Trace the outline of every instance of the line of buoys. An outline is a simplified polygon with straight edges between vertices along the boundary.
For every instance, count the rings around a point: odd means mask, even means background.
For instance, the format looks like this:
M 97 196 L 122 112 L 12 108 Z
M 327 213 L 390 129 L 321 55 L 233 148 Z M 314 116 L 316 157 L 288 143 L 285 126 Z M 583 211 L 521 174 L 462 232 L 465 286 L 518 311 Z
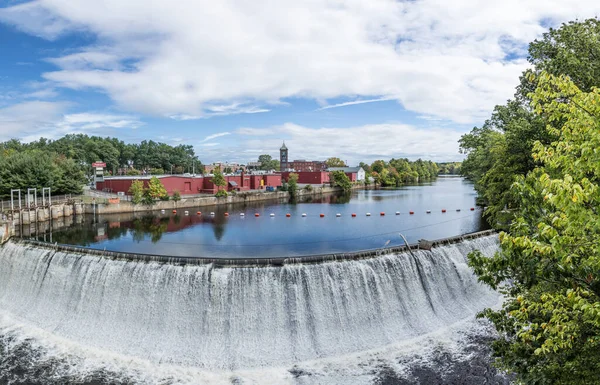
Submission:
M 321 213 L 320 216 L 321 218 L 325 217 L 325 214 Z
M 190 214 L 188 210 L 184 211 L 184 215 L 188 216 Z M 342 213 L 336 213 L 335 217 L 342 217 Z M 441 213 L 446 213 L 448 209 L 441 209 Z M 431 214 L 433 210 L 426 210 L 426 214 Z M 394 215 L 401 215 L 401 211 L 396 211 Z M 320 212 L 319 217 L 324 218 L 325 214 Z M 357 217 L 357 213 L 351 213 L 351 217 Z M 286 213 L 285 216 L 289 218 L 291 217 L 291 213 Z M 224 214 L 225 217 L 229 217 L 230 215 L 227 211 Z M 275 213 L 270 213 L 269 216 L 272 217 L 276 217 Z M 301 216 L 304 217 L 308 217 L 307 213 L 302 213 Z M 414 215 L 416 213 L 413 211 L 407 212 L 411 215 Z M 239 213 L 240 217 L 244 217 L 246 213 Z M 175 208 L 172 211 L 174 215 L 178 212 Z M 197 211 L 196 214 L 198 215 L 202 215 L 202 211 Z M 256 217 L 260 217 L 260 213 L 255 213 L 254 216 Z M 369 217 L 372 215 L 368 211 L 365 215 Z M 475 211 L 475 207 L 471 207 L 469 211 Z M 455 212 L 461 212 L 461 208 L 457 208 Z M 215 216 L 215 212 L 210 212 L 210 216 Z M 380 216 L 385 216 L 385 212 L 380 212 Z M 161 209 L 161 213 L 165 213 L 165 209 Z

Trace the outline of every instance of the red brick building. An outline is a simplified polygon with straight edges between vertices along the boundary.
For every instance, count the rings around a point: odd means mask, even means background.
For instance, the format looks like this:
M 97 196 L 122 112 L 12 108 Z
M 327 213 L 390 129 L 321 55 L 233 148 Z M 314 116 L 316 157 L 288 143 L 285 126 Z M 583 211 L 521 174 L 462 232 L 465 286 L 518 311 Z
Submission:
M 330 182 L 330 177 L 329 172 L 323 171 L 317 172 L 293 172 L 299 175 L 298 183 L 307 184 L 322 184 Z M 283 172 L 282 175 L 283 180 L 288 180 L 289 176 L 292 172 Z
M 166 175 L 162 176 L 157 176 L 165 187 L 169 195 L 173 195 L 174 191 L 179 191 L 181 195 L 186 195 L 202 193 L 214 194 L 218 191 L 217 187 L 212 182 L 212 176 L 195 176 Z M 268 186 L 277 187 L 282 185 L 282 174 L 265 174 L 259 175 L 247 174 L 243 174 L 224 177 L 227 183 L 225 190 L 230 191 L 242 191 L 263 189 Z M 117 193 L 121 192 L 127 195 L 134 180 L 142 180 L 146 188 L 151 177 L 149 176 L 123 176 L 121 177 L 107 177 L 101 182 L 97 182 L 96 186 L 97 190 Z
M 290 168 L 297 172 L 312 172 L 327 171 L 327 165 L 325 162 L 319 161 L 294 160 L 294 161 L 289 163 Z

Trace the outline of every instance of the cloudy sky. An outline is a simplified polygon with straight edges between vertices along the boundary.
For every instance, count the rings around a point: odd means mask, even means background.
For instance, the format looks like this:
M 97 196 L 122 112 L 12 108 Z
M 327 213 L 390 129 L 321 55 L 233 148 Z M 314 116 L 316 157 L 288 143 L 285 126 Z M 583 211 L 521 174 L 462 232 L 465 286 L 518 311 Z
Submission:
M 191 144 L 205 163 L 216 161 L 251 161 L 264 152 L 276 156 L 284 139 L 293 159 L 323 159 L 335 155 L 352 163 L 401 157 L 459 161 L 457 138 L 488 117 L 493 107 L 511 97 L 519 75 L 526 67 L 526 45 L 551 27 L 570 20 L 594 17 L 600 13 L 599 0 L 506 0 L 502 1 L 450 0 L 218 0 L 44 0 L 30 1 L 0 0 L 0 139 L 17 138 L 30 141 L 42 137 L 57 138 L 70 132 L 119 137 L 130 143 L 145 140 Z

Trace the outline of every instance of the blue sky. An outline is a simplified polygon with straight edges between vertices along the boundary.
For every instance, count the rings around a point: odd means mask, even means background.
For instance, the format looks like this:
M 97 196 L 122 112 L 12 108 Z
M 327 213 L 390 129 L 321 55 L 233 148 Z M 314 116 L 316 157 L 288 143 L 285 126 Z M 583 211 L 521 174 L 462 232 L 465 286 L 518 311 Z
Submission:
M 226 161 L 248 162 L 267 152 L 276 157 L 280 143 L 285 139 L 292 159 L 323 159 L 335 155 L 352 163 L 402 157 L 439 160 L 461 160 L 456 140 L 487 118 L 494 107 L 512 96 L 519 75 L 526 67 L 526 43 L 540 36 L 549 27 L 570 20 L 597 16 L 600 6 L 597 1 L 511 0 L 501 2 L 424 0 L 409 2 L 390 0 L 334 0 L 186 1 L 179 1 L 176 7 L 169 1 L 115 0 L 95 1 L 61 0 L 16 1 L 0 0 L 0 141 L 15 137 L 29 142 L 42 136 L 56 139 L 67 133 L 115 136 L 132 143 L 147 140 L 193 145 L 203 162 Z

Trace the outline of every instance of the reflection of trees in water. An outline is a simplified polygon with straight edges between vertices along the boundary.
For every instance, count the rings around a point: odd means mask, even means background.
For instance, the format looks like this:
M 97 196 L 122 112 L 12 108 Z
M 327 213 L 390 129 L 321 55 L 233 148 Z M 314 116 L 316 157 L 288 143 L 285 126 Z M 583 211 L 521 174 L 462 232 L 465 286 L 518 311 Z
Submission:
M 153 216 L 145 216 L 143 217 L 134 219 L 132 223 L 133 224 L 132 233 L 132 237 L 134 241 L 138 242 L 143 241 L 146 235 L 150 235 L 152 243 L 156 243 L 162 238 L 162 234 L 167 231 L 168 226 L 170 218 L 157 218 Z M 175 216 L 174 221 L 179 217 Z
M 225 232 L 226 222 L 226 218 L 223 216 L 218 216 L 214 218 L 213 223 L 213 229 L 214 235 L 216 240 L 219 241 L 221 240 Z

